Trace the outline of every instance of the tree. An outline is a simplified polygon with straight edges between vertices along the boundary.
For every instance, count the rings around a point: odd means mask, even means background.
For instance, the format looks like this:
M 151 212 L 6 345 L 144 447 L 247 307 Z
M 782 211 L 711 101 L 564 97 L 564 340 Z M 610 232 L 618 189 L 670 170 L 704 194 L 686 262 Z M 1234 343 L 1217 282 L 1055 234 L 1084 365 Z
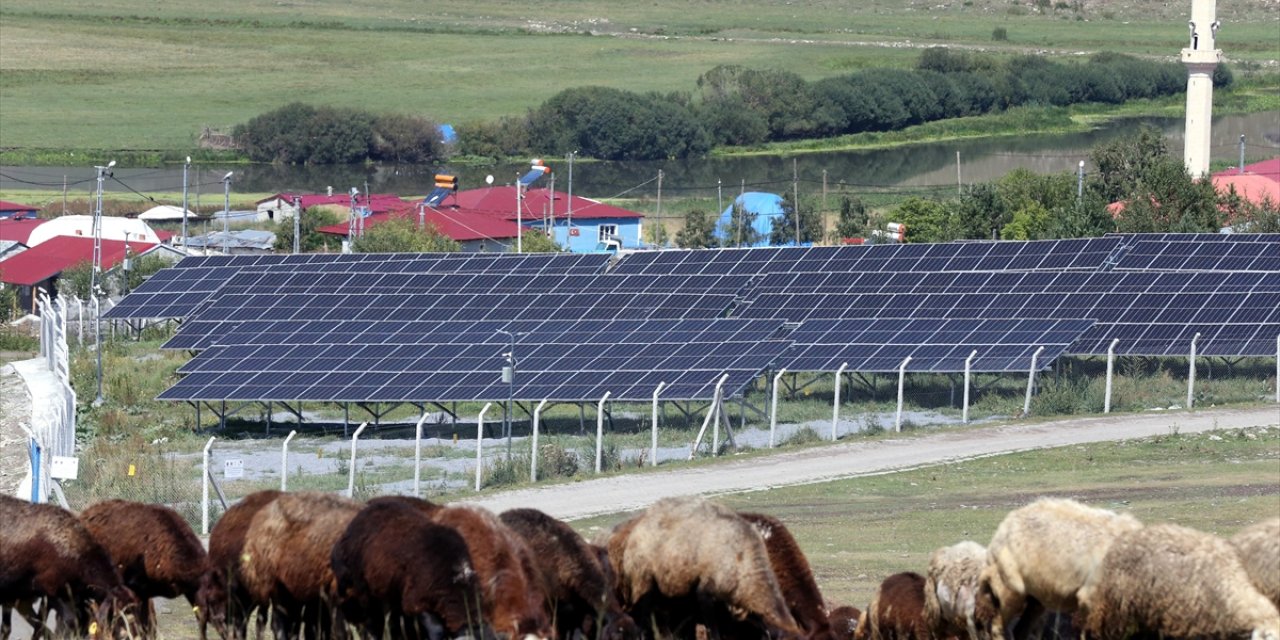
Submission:
M 1098 145 L 1089 153 L 1094 169 L 1090 176 L 1089 186 L 1108 202 L 1115 202 L 1129 197 L 1137 179 L 1151 171 L 1161 157 L 1167 157 L 1167 150 L 1162 133 L 1154 127 L 1144 126 L 1137 133 Z
M 9 285 L 0 285 L 0 323 L 6 323 L 18 316 L 20 312 L 16 287 Z
M 947 202 L 950 213 L 950 224 L 955 237 L 959 238 L 978 239 L 991 238 L 993 234 L 1010 221 L 1009 213 L 996 185 L 990 182 L 966 186 L 958 199 Z
M 645 240 L 649 245 L 660 248 L 666 246 L 670 240 L 670 235 L 662 221 L 655 219 L 645 226 Z
M 430 164 L 440 161 L 445 155 L 439 127 L 436 123 L 423 117 L 394 114 L 377 116 L 373 124 L 372 133 L 372 156 L 376 159 L 399 163 Z
M 166 267 L 170 264 L 158 255 L 151 254 L 140 257 L 131 257 L 130 269 L 126 273 L 121 267 L 115 275 L 115 285 L 119 291 L 132 291 L 142 285 L 145 280 L 155 273 Z
M 949 216 L 947 208 L 939 201 L 914 196 L 907 199 L 891 210 L 887 221 L 905 224 L 907 228 L 907 242 L 944 242 L 953 239 L 949 231 Z
M 461 250 L 461 245 L 444 235 L 432 224 L 428 222 L 425 229 L 418 227 L 417 222 L 407 217 L 393 217 L 378 224 L 368 227 L 364 233 L 351 242 L 352 252 L 365 253 L 429 252 L 452 252 Z
M 84 300 L 89 300 L 94 268 L 92 263 L 87 260 L 83 260 L 62 271 L 57 280 L 57 289 L 66 295 Z
M 319 228 L 340 222 L 339 215 L 330 209 L 322 207 L 303 209 L 299 222 L 301 233 L 300 252 L 305 253 L 315 251 L 323 247 L 327 247 L 331 240 L 336 241 L 332 236 L 319 232 Z M 281 219 L 275 226 L 273 230 L 276 237 L 274 248 L 277 252 L 288 253 L 292 252 L 293 246 L 293 231 L 294 225 L 292 219 Z
M 773 218 L 769 239 L 770 244 L 777 246 L 795 244 L 797 235 L 796 223 L 799 219 L 799 240 L 800 244 L 818 242 L 822 239 L 823 229 L 821 217 L 817 209 L 811 206 L 795 206 L 792 192 L 785 192 L 781 203 L 782 215 Z
M 1215 232 L 1221 227 L 1221 213 L 1218 207 L 1219 198 L 1210 180 L 1195 180 L 1187 173 L 1181 160 L 1164 155 L 1142 174 L 1134 177 L 1135 184 L 1125 202 L 1125 207 L 1116 217 L 1117 230 L 1124 232 Z
M 748 247 L 757 245 L 764 239 L 764 235 L 754 228 L 757 217 L 757 213 L 735 202 L 731 209 L 730 218 L 720 231 L 720 247 Z
M 555 242 L 553 238 L 538 230 L 525 230 L 521 237 L 521 245 L 520 249 L 525 253 L 544 253 L 563 252 L 565 249 Z M 509 251 L 514 252 L 518 249 L 514 242 L 510 247 Z
M 859 197 L 841 196 L 839 217 L 836 227 L 836 239 L 850 238 L 862 236 L 867 228 L 868 216 L 865 204 Z
M 676 242 L 679 247 L 689 249 L 710 248 L 716 246 L 715 227 L 715 220 L 706 211 L 699 209 L 694 209 L 686 212 L 684 227 L 676 234 Z

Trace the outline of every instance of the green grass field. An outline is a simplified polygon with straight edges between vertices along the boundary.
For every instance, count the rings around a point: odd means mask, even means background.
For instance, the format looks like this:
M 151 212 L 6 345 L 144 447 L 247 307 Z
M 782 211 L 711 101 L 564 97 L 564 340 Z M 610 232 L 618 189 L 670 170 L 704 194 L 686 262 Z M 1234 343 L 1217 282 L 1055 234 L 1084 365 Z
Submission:
M 70 149 L 190 149 L 204 126 L 222 130 L 292 100 L 422 114 L 448 123 L 520 114 L 568 86 L 607 85 L 641 91 L 693 91 L 698 75 L 719 64 L 785 68 L 812 79 L 872 66 L 905 66 L 914 62 L 921 46 L 936 44 L 972 46 L 998 53 L 1046 51 L 1074 54 L 1108 49 L 1143 55 L 1175 56 L 1184 43 L 1189 4 L 1092 2 L 1035 4 L 990 0 L 934 3 L 879 0 L 863 3 L 763 0 L 627 3 L 576 0 L 413 3 L 408 0 L 250 4 L 229 1 L 146 3 L 136 0 L 51 7 L 35 0 L 7 0 L 0 9 L 0 147 Z M 1255 63 L 1280 59 L 1280 44 L 1274 37 L 1280 17 L 1261 0 L 1219 6 L 1219 42 L 1230 59 Z M 1007 29 L 1007 41 L 992 41 L 995 26 Z

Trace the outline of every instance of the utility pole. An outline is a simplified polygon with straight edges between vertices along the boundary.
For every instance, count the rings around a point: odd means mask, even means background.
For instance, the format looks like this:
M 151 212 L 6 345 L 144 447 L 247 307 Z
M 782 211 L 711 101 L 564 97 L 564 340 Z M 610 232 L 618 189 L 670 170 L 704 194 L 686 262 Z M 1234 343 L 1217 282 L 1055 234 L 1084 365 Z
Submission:
M 961 163 L 960 158 L 960 151 L 957 149 L 956 154 L 957 186 L 957 193 L 961 194 L 962 192 Z
M 828 173 L 826 169 L 823 169 L 822 206 L 822 215 L 821 219 L 823 227 L 821 236 L 825 238 L 825 226 L 829 210 L 827 197 L 828 195 Z
M 1082 197 L 1083 190 L 1084 168 L 1085 163 L 1084 160 L 1080 160 L 1078 166 L 1077 194 L 1077 198 L 1079 201 Z
M 182 214 L 182 240 L 185 252 L 187 246 L 188 230 L 188 198 L 189 170 L 191 162 L 191 158 L 187 155 L 183 170 L 183 200 L 182 205 L 183 209 Z
M 517 253 L 522 253 L 522 202 L 523 198 L 522 191 L 522 185 L 519 173 L 516 173 L 516 214 L 517 224 L 516 233 Z
M 301 197 L 295 196 L 293 200 L 294 207 L 293 242 L 293 254 L 300 254 L 300 220 L 302 213 Z
M 67 175 L 64 173 L 63 194 L 62 211 L 63 215 L 67 215 Z M 1242 146 L 1243 144 L 1243 135 L 1242 137 Z
M 229 254 L 229 194 L 230 182 L 234 172 L 228 172 L 222 180 L 224 184 L 224 227 L 223 250 L 224 254 Z
M 664 172 L 659 169 L 657 179 L 657 201 L 655 218 L 656 217 L 661 221 L 662 186 L 664 176 Z
M 795 242 L 796 246 L 800 246 L 800 206 L 798 194 L 798 178 L 797 159 L 793 157 L 793 196 L 794 200 L 793 205 L 795 220 Z
M 1245 173 L 1245 146 L 1246 136 L 1241 133 L 1239 140 L 1239 162 L 1238 173 L 1242 175 Z M 65 183 L 64 185 L 64 199 L 65 197 Z M 65 182 L 65 175 L 64 177 L 64 184 Z M 64 211 L 65 209 L 65 203 L 64 205 Z
M 566 228 L 566 236 L 568 239 L 572 229 L 573 185 L 573 161 L 577 152 L 576 150 L 568 153 L 568 180 L 567 193 Z M 567 240 L 567 245 L 571 244 L 571 240 Z
M 722 182 L 719 177 L 717 180 L 717 195 L 718 207 L 717 212 L 722 213 L 724 209 L 723 207 L 722 192 Z
M 111 174 L 111 170 L 117 163 L 113 160 L 104 166 L 95 166 L 97 174 L 96 206 L 94 214 L 93 227 L 94 244 L 93 259 L 93 267 L 91 271 L 91 280 L 90 295 L 94 297 L 95 335 L 95 347 L 97 362 L 96 393 L 92 406 L 100 406 L 104 400 L 102 392 L 102 366 L 101 303 L 98 303 L 99 297 L 99 291 L 102 286 L 102 256 L 101 252 L 102 228 L 103 188 L 105 177 Z

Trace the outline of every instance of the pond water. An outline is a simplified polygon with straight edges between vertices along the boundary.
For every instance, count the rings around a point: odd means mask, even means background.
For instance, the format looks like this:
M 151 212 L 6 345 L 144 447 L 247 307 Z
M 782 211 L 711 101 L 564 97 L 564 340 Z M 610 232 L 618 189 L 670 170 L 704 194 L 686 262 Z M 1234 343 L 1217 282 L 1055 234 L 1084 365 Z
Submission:
M 1180 118 L 1134 118 L 1110 122 L 1092 131 L 1071 134 L 1013 136 L 911 145 L 891 149 L 808 153 L 794 156 L 796 172 L 806 191 L 820 190 L 824 175 L 832 190 L 840 183 L 856 188 L 891 190 L 935 186 L 941 189 L 958 184 L 992 181 L 1021 166 L 1040 173 L 1074 171 L 1093 146 L 1151 124 L 1163 131 L 1172 153 L 1181 156 L 1184 123 Z M 793 157 L 755 156 L 648 162 L 575 162 L 572 188 L 576 194 L 596 198 L 657 195 L 657 172 L 663 170 L 663 197 L 716 196 L 719 184 L 727 200 L 741 188 L 778 192 L 791 188 Z M 523 165 L 452 169 L 432 166 L 336 166 L 204 165 L 192 167 L 192 203 L 219 204 L 222 199 L 221 177 L 228 171 L 235 171 L 231 189 L 242 192 L 322 191 L 331 186 L 337 194 L 354 187 L 409 195 L 429 192 L 436 171 L 456 171 L 464 189 L 484 185 L 486 176 L 493 175 L 497 184 L 508 183 L 527 168 Z M 1280 156 L 1280 111 L 1214 118 L 1212 158 L 1237 163 L 1240 135 L 1246 136 L 1246 159 Z M 72 198 L 91 193 L 96 186 L 92 167 L 2 167 L 0 189 L 31 188 L 60 188 L 65 175 Z M 116 169 L 115 177 L 141 193 L 181 192 L 182 167 L 156 169 Z M 563 158 L 550 162 L 556 172 L 556 188 L 564 191 L 569 167 Z M 105 189 L 110 193 L 127 191 L 122 185 L 108 180 Z

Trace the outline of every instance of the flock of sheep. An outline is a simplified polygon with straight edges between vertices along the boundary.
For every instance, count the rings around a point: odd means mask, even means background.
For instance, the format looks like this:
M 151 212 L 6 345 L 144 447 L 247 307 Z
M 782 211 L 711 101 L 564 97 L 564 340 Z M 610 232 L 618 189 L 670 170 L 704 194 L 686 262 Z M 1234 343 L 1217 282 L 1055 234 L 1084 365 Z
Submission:
M 1043 499 L 1008 513 L 987 547 L 969 541 L 934 551 L 926 575 L 899 573 L 885 579 L 868 608 L 832 607 L 822 597 L 803 552 L 783 524 L 771 516 L 738 512 L 703 498 L 667 498 L 589 542 L 565 524 L 535 509 L 515 509 L 497 515 L 476 506 L 436 504 L 404 496 L 384 496 L 362 503 L 328 494 L 262 491 L 237 502 L 217 523 L 205 548 L 183 519 L 166 507 L 115 500 L 98 503 L 77 516 L 57 507 L 0 496 L 0 638 L 9 638 L 15 608 L 40 636 L 48 632 L 47 615 L 55 611 L 60 631 L 72 635 L 121 638 L 156 636 L 151 597 L 187 598 L 204 639 L 210 626 L 223 638 L 260 637 L 269 621 L 276 638 L 346 638 L 354 628 L 364 638 L 469 638 L 633 640 L 646 637 L 813 640 L 1030 637 L 1057 626 L 1073 636 L 1093 638 L 1240 638 L 1280 640 L 1280 517 L 1244 529 L 1229 541 L 1177 525 L 1144 526 L 1132 517 L 1062 499 Z

